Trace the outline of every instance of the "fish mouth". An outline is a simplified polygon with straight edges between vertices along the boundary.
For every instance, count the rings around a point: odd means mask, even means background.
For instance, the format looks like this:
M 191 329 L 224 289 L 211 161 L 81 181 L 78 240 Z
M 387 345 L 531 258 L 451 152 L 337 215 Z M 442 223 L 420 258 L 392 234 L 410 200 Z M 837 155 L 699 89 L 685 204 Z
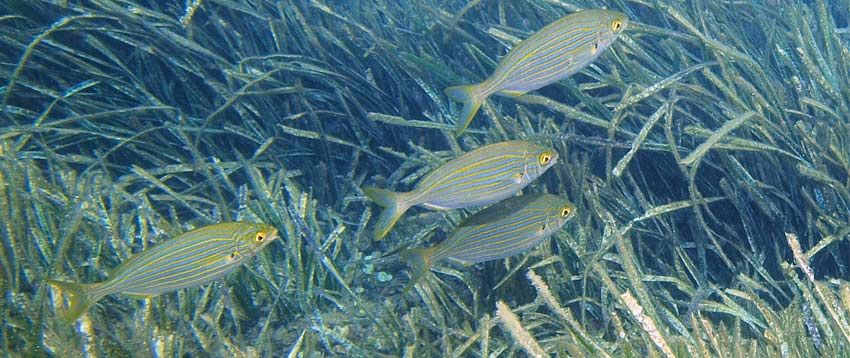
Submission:
M 269 237 L 265 244 L 267 244 L 278 239 L 279 237 L 279 230 L 276 228 L 275 228 L 270 232 Z
M 276 228 L 272 228 L 274 229 L 268 232 L 267 233 L 267 238 L 261 244 L 257 245 L 254 247 L 254 251 L 256 252 L 263 249 L 266 246 L 275 241 L 279 238 L 279 230 Z

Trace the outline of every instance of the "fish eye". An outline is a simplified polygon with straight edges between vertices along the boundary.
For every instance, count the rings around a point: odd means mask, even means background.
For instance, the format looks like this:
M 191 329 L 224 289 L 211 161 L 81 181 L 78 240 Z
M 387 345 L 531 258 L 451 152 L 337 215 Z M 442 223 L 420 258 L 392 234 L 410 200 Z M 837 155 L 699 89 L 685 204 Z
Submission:
M 561 215 L 562 217 L 566 217 L 571 213 L 572 209 L 569 207 L 566 206 L 561 209 Z
M 616 19 L 611 23 L 611 27 L 612 31 L 617 32 L 621 30 L 622 28 L 622 21 L 618 19 Z
M 265 234 L 261 232 L 259 233 L 257 233 L 254 238 L 254 242 L 258 244 L 263 242 L 265 239 Z
M 542 153 L 541 153 L 538 159 L 540 164 L 541 165 L 545 165 L 549 164 L 552 158 L 552 156 L 550 153 L 546 152 Z

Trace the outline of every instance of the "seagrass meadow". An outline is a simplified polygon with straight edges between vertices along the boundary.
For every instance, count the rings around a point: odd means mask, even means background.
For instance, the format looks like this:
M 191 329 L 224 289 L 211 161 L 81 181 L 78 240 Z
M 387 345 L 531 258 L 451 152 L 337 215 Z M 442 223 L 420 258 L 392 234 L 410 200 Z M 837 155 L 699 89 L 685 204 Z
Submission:
M 4 356 L 313 357 L 763 357 L 850 356 L 850 1 L 498 0 L 167 0 L 10 0 L 0 2 L 0 346 Z M 402 293 L 410 272 L 397 253 L 405 248 L 435 246 L 478 207 L 444 212 L 412 208 L 382 241 L 373 241 L 372 227 L 380 209 L 362 193 L 369 186 L 406 191 L 440 163 L 487 144 L 517 139 L 538 141 L 558 150 L 559 161 L 522 192 L 559 194 L 576 205 L 574 218 L 541 245 L 525 254 L 469 266 L 441 261 L 407 293 Z M 141 300 L 114 294 L 103 298 L 73 325 L 60 319 L 66 300 L 46 279 L 97 283 L 131 255 L 194 228 L 234 219 L 276 226 L 281 236 L 241 267 L 215 282 Z M 595 62 L 572 77 L 516 98 L 489 97 L 463 136 L 453 133 L 463 105 L 445 96 L 443 88 L 485 80 L 510 48 L 545 25 L 577 10 L 606 7 L 628 15 L 629 26 Z

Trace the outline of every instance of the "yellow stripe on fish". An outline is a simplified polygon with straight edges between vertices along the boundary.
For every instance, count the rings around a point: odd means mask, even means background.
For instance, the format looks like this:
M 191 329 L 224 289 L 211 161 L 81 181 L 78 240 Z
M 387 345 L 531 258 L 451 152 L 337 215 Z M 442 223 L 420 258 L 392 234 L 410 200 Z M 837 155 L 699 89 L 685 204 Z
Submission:
M 373 201 L 384 208 L 375 225 L 374 240 L 380 240 L 385 237 L 403 213 L 411 207 L 418 205 L 437 210 L 457 209 L 490 204 L 512 196 L 541 175 L 557 161 L 559 155 L 553 149 L 533 142 L 532 141 L 507 141 L 484 146 L 453 159 L 433 170 L 417 183 L 416 187 L 411 192 L 396 192 L 372 187 L 363 189 L 364 193 Z
M 277 238 L 278 232 L 276 228 L 268 225 L 243 222 L 230 222 L 211 225 L 192 230 L 134 255 L 116 268 L 112 277 L 105 281 L 92 284 L 84 284 L 52 280 L 46 282 L 68 294 L 70 304 L 63 317 L 70 323 L 76 321 L 89 307 L 105 296 L 111 294 L 122 294 L 136 298 L 149 297 L 184 288 L 208 283 L 240 266 L 245 260 L 253 256 L 268 244 Z
M 463 109 L 456 127 L 456 135 L 460 135 L 470 123 L 485 99 L 493 94 L 519 96 L 558 81 L 578 72 L 591 63 L 616 40 L 628 24 L 628 16 L 619 12 L 601 9 L 591 9 L 577 12 L 566 16 L 546 26 L 515 46 L 502 60 L 489 78 L 479 84 L 449 87 L 444 92 L 452 99 L 463 103 Z
M 522 253 L 536 246 L 559 229 L 575 215 L 575 206 L 568 200 L 559 196 L 547 194 L 530 194 L 507 199 L 480 211 L 465 219 L 446 240 L 433 247 L 404 250 L 400 254 L 412 267 L 411 278 L 404 291 L 411 287 L 438 261 L 449 258 L 469 264 L 500 259 Z

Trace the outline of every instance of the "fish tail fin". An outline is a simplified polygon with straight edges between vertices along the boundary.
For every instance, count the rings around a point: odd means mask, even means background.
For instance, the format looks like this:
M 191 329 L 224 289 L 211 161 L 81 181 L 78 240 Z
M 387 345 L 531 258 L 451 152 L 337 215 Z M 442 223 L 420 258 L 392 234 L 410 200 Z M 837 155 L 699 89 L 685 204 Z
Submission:
M 374 240 L 378 241 L 382 239 L 386 236 L 401 216 L 410 206 L 406 200 L 407 193 L 395 192 L 389 190 L 372 187 L 368 187 L 363 189 L 364 194 L 377 204 L 384 208 L 381 213 L 375 225 L 374 234 Z
M 430 269 L 433 262 L 432 258 L 436 250 L 436 246 L 433 247 L 409 249 L 401 251 L 400 254 L 401 258 L 411 266 L 411 275 L 409 281 L 403 290 L 405 295 L 411 288 L 415 286 L 416 282 L 424 276 Z
M 73 324 L 76 320 L 80 318 L 84 312 L 88 310 L 101 296 L 91 293 L 97 284 L 82 284 L 48 279 L 47 283 L 68 295 L 69 306 L 63 315 L 63 319 L 69 324 Z
M 446 88 L 444 92 L 450 98 L 455 101 L 463 103 L 463 107 L 461 115 L 457 122 L 455 133 L 456 136 L 460 136 L 468 126 L 484 101 L 487 96 L 482 96 L 478 93 L 479 85 L 475 84 L 471 85 L 455 86 Z

